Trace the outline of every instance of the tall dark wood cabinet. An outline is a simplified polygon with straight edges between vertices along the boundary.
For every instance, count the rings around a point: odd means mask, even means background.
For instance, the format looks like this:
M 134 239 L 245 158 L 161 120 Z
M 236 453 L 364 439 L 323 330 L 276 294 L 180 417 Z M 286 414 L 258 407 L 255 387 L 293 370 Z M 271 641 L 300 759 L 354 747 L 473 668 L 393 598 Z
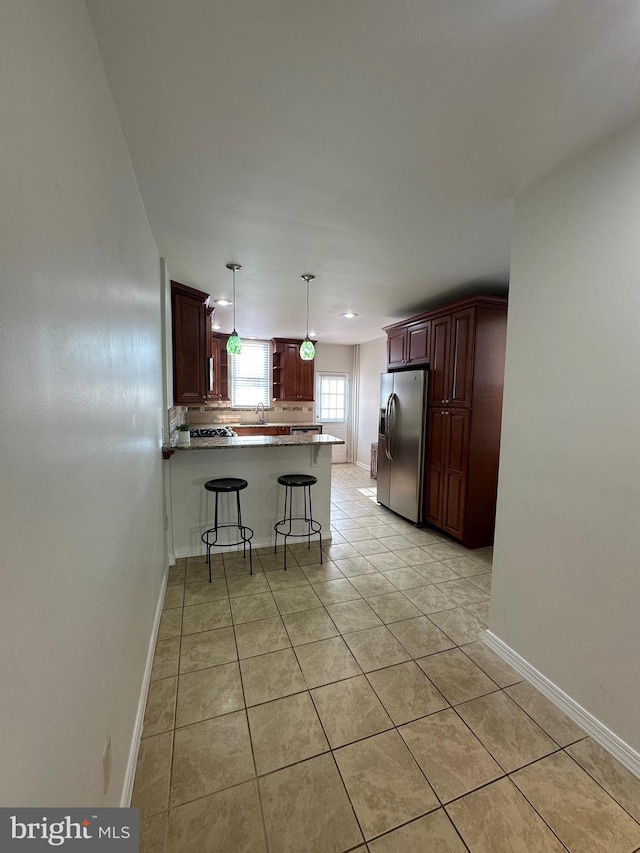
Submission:
M 471 549 L 492 544 L 495 518 L 506 339 L 507 299 L 499 297 L 472 297 L 384 329 L 388 336 L 389 369 L 409 369 L 424 361 L 411 361 L 409 345 L 410 330 L 423 326 L 429 329 L 429 381 L 425 478 L 423 490 L 423 521 L 442 530 Z M 403 332 L 405 344 L 403 365 L 397 364 L 398 342 Z
M 214 311 L 209 306 L 209 295 L 174 281 L 171 281 L 173 367 L 174 405 L 201 405 L 208 401 L 212 374 L 211 357 L 211 317 Z
M 272 342 L 272 396 L 274 401 L 314 401 L 314 360 L 306 361 L 300 358 L 300 347 L 302 340 L 275 338 Z

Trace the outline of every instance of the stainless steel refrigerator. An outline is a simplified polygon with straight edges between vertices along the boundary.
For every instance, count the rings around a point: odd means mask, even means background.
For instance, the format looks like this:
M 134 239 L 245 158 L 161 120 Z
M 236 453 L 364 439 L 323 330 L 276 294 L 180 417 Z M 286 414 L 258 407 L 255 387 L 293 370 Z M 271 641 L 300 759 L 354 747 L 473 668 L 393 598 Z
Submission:
M 380 399 L 378 448 L 377 501 L 415 524 L 422 521 L 422 511 L 427 415 L 427 395 L 428 369 L 381 374 L 380 381 Z

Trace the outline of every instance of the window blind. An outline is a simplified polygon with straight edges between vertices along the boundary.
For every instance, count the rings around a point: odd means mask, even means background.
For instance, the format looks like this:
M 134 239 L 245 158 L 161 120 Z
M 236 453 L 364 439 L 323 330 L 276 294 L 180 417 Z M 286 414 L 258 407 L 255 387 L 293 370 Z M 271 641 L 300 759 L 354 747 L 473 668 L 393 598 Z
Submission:
M 231 365 L 231 401 L 233 407 L 244 407 L 255 406 L 261 401 L 265 407 L 269 405 L 271 395 L 270 390 L 271 383 L 270 370 L 270 344 L 266 341 L 243 341 L 241 355 L 230 355 Z

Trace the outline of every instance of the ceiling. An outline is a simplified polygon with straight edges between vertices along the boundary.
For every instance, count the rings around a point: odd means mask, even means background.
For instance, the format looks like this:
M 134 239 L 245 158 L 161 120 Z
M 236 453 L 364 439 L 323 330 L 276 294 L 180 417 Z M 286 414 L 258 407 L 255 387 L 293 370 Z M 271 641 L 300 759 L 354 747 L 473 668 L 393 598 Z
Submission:
M 237 328 L 242 337 L 304 336 L 306 292 L 300 274 L 315 273 L 310 295 L 310 327 L 324 343 L 359 343 L 381 336 L 381 326 L 467 293 L 507 291 L 514 194 L 570 156 L 637 118 L 640 102 L 640 3 L 630 0 L 243 0 L 86 0 L 154 236 L 173 278 L 218 297 L 230 297 L 232 280 L 226 262 L 243 264 L 237 276 Z M 215 310 L 223 330 L 232 330 L 232 308 Z M 359 315 L 351 321 L 340 316 L 349 309 Z

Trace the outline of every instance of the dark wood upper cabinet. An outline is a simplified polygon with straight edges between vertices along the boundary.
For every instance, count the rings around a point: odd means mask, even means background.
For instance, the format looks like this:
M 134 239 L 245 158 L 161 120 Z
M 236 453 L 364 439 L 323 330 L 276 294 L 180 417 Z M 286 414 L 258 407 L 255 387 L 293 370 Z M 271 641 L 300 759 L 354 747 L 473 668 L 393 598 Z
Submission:
M 473 377 L 475 309 L 469 308 L 464 310 L 455 312 L 452 316 L 451 324 L 450 365 L 449 371 L 446 404 L 458 407 L 467 407 L 471 405 L 472 399 Z
M 405 368 L 418 366 L 429 363 L 431 340 L 431 321 L 422 321 L 405 326 L 390 329 L 387 334 L 387 361 L 389 369 Z
M 462 310 L 440 316 L 432 321 L 433 330 L 430 363 L 429 402 L 433 405 L 470 406 L 471 401 L 473 374 L 475 308 L 470 307 Z
M 387 363 L 389 369 L 405 366 L 406 362 L 407 334 L 406 327 L 389 331 L 387 337 Z
M 211 365 L 211 353 L 210 326 L 213 309 L 209 308 L 209 295 L 172 280 L 171 286 L 174 405 L 201 405 L 207 402 L 210 389 Z
M 417 366 L 429 363 L 431 346 L 431 335 L 432 325 L 431 321 L 422 321 L 422 322 L 411 324 L 407 329 L 407 364 L 410 366 Z
M 285 339 L 277 338 L 272 340 L 272 397 L 274 401 L 314 401 L 314 360 L 306 361 L 300 358 L 300 348 L 301 340 Z
M 449 354 L 450 348 L 451 316 L 444 315 L 432 321 L 432 339 L 429 381 L 429 404 L 434 405 L 446 405 L 446 395 L 448 387 L 449 366 L 450 362 Z
M 228 366 L 228 356 L 226 348 L 228 335 L 215 333 L 211 333 L 211 356 L 209 364 L 210 375 L 209 380 L 209 392 L 208 396 L 210 400 L 221 401 L 230 401 L 229 387 Z

